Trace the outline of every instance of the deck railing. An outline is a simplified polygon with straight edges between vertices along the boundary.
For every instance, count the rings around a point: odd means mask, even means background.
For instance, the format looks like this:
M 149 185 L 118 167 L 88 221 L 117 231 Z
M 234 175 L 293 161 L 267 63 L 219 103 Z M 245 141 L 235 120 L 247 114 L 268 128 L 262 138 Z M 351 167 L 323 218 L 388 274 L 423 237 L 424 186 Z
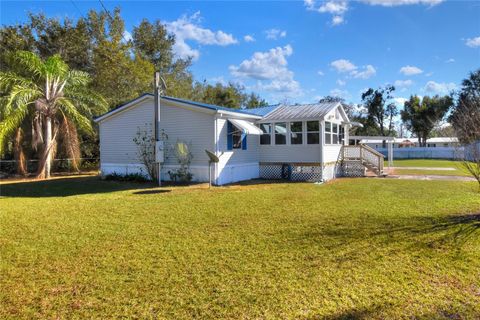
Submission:
M 343 147 L 343 159 L 353 161 L 351 160 L 356 160 L 361 162 L 364 166 L 373 170 L 379 175 L 383 173 L 384 156 L 380 153 L 374 149 L 368 146 L 363 144 L 357 145 L 349 145 Z

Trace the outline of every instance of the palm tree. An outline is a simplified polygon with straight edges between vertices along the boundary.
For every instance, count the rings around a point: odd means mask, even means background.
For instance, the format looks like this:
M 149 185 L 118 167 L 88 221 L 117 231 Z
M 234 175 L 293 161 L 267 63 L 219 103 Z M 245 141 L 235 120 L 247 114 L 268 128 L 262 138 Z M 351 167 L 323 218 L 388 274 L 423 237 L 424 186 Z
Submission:
M 87 73 L 70 69 L 59 55 L 54 55 L 43 61 L 34 53 L 25 51 L 16 51 L 11 57 L 16 71 L 0 72 L 0 154 L 3 153 L 6 140 L 12 136 L 27 118 L 31 118 L 32 134 L 32 147 L 40 146 L 39 164 L 37 178 L 50 178 L 51 161 L 56 148 L 57 136 L 59 132 L 67 143 L 67 152 L 72 155 L 78 147 L 69 147 L 69 143 L 78 143 L 77 128 L 83 132 L 93 134 L 94 132 L 90 119 L 94 115 L 105 111 L 107 106 L 106 101 L 100 96 L 89 89 L 90 78 Z

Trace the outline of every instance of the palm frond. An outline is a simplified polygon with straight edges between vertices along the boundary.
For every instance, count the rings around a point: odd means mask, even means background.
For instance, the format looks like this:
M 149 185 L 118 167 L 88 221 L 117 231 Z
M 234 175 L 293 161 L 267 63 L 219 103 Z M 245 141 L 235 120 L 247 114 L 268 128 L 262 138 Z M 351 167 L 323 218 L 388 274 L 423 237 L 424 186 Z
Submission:
M 0 92 L 7 92 L 14 86 L 33 87 L 37 85 L 34 82 L 29 79 L 16 74 L 11 72 L 0 72 Z
M 8 118 L 9 116 L 15 109 L 32 104 L 37 98 L 41 96 L 41 92 L 35 87 L 32 88 L 28 87 L 14 85 L 11 89 L 9 93 L 5 98 L 1 100 L 0 111 L 2 115 L 2 118 Z
M 69 87 L 70 86 L 76 87 L 78 86 L 85 87 L 91 82 L 91 78 L 89 74 L 85 72 L 76 70 L 70 70 L 66 75 L 66 79 Z
M 46 70 L 44 62 L 35 53 L 27 51 L 17 51 L 13 53 L 12 59 L 16 62 L 26 71 L 37 77 L 43 78 L 46 74 Z
M 81 113 L 90 117 L 98 115 L 105 113 L 108 109 L 108 105 L 107 101 L 103 97 L 103 96 L 95 92 L 84 87 L 66 87 L 64 93 L 65 91 L 65 96 L 69 97 L 75 104 L 78 108 Z
M 56 54 L 57 55 L 50 56 L 45 62 L 45 69 L 47 74 L 52 77 L 57 77 L 60 79 L 65 79 L 69 71 L 69 67 L 68 66 L 63 60 L 60 55 Z
M 78 111 L 74 104 L 67 98 L 63 97 L 58 99 L 56 103 L 60 106 L 60 110 L 72 121 L 77 125 L 79 129 L 89 134 L 94 134 L 94 132 L 90 120 L 86 117 L 78 112 Z
M 0 122 L 0 155 L 3 155 L 4 151 L 4 146 L 7 138 L 18 128 L 28 112 L 28 104 L 21 104 L 11 112 L 8 117 L 7 117 Z

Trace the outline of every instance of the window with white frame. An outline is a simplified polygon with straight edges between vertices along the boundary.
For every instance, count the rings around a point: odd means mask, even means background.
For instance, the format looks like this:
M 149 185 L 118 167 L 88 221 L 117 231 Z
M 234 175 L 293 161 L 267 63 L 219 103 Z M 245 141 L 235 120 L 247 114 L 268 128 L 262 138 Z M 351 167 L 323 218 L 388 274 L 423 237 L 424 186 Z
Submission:
M 320 121 L 308 121 L 306 122 L 307 136 L 307 144 L 319 144 L 320 129 L 319 122 Z
M 332 135 L 331 137 L 332 129 L 332 123 L 330 122 L 325 122 L 325 144 L 332 144 Z
M 286 123 L 275 123 L 275 144 L 278 145 L 286 145 L 287 129 Z
M 341 125 L 340 125 L 336 123 L 329 122 L 325 122 L 325 144 L 341 144 L 343 137 L 340 136 L 344 134 L 345 133 L 341 133 Z
M 335 123 L 333 123 L 332 126 L 332 144 L 339 144 L 339 125 Z
M 268 123 L 261 123 L 260 125 L 260 129 L 261 129 L 263 133 L 262 134 L 260 137 L 260 144 L 263 145 L 270 145 L 271 143 L 272 124 Z
M 295 144 L 302 144 L 303 142 L 303 123 L 301 122 L 291 122 L 290 125 L 290 142 L 292 145 Z

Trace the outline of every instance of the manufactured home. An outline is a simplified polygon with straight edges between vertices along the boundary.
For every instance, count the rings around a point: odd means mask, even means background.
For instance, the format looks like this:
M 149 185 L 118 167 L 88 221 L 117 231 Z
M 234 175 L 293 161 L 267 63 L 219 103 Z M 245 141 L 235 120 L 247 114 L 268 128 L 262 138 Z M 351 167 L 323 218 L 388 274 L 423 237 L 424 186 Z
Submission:
M 188 145 L 192 158 L 189 169 L 193 176 L 194 181 L 211 181 L 218 185 L 259 178 L 270 179 L 285 179 L 301 181 L 322 181 L 332 179 L 342 173 L 342 165 L 351 168 L 355 167 L 344 158 L 342 145 L 348 140 L 348 132 L 351 125 L 341 103 L 323 103 L 299 105 L 278 105 L 255 109 L 233 109 L 164 96 L 160 100 L 160 127 L 167 137 L 165 144 L 166 150 L 180 140 Z M 153 127 L 155 110 L 154 95 L 145 94 L 99 117 L 95 121 L 99 124 L 100 144 L 100 167 L 102 175 L 113 174 L 146 173 L 139 154 L 138 145 L 133 141 L 139 131 Z M 179 168 L 179 164 L 174 155 L 170 154 L 161 165 L 161 180 L 170 180 L 169 172 Z M 210 171 L 210 159 L 205 150 L 212 151 L 220 161 L 213 164 Z M 377 171 L 383 164 L 383 156 L 377 154 Z M 349 151 L 358 154 L 349 160 L 359 160 L 358 155 L 369 151 Z M 359 164 L 367 164 L 364 160 Z

